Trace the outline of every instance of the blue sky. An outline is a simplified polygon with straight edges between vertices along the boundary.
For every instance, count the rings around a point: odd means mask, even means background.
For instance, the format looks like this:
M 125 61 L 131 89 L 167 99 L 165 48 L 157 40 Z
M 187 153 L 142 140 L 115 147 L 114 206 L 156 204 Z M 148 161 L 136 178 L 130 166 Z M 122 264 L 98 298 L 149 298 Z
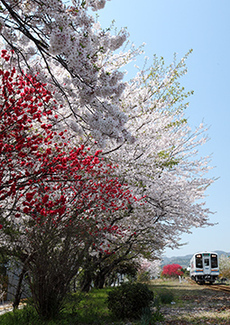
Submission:
M 112 0 L 106 3 L 105 9 L 99 12 L 99 21 L 103 27 L 108 27 L 114 18 L 117 28 L 127 27 L 130 34 L 130 40 L 136 45 L 140 45 L 145 42 L 145 55 L 151 58 L 153 54 L 164 57 L 167 63 L 171 63 L 175 52 L 180 59 L 191 47 L 193 51 L 187 62 L 188 73 L 181 81 L 187 90 L 194 90 L 194 94 L 190 99 L 190 105 L 186 113 L 189 118 L 190 125 L 195 126 L 204 121 L 210 128 L 208 132 L 210 140 L 201 150 L 202 155 L 212 154 L 212 166 L 216 166 L 209 177 L 220 177 L 207 191 L 206 206 L 216 213 L 209 220 L 220 223 L 213 227 L 193 229 L 191 235 L 186 234 L 182 236 L 182 241 L 188 244 L 177 250 L 166 249 L 165 255 L 169 257 L 191 254 L 200 250 L 222 250 L 230 252 L 230 173 L 229 169 L 230 159 L 229 143 L 230 137 L 230 106 L 229 102 L 230 84 L 230 0 L 116 0 Z M 132 67 L 128 66 L 128 70 L 132 71 Z

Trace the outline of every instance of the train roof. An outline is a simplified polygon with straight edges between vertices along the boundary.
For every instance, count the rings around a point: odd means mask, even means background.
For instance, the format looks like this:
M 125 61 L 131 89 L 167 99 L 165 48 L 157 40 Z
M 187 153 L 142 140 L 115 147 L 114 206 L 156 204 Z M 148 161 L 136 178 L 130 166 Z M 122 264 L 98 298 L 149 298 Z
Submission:
M 218 253 L 211 251 L 201 251 L 194 253 L 193 256 L 199 254 L 213 254 L 218 255 Z

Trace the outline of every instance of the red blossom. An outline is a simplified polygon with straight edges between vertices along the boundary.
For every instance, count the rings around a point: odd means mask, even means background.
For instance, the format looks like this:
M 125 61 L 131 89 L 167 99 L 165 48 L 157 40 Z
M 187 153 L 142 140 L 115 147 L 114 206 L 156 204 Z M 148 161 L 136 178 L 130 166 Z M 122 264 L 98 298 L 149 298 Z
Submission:
M 173 277 L 178 276 L 183 274 L 182 270 L 182 266 L 181 266 L 178 264 L 168 264 L 163 267 L 162 275 L 164 276 Z
M 17 74 L 16 69 L 12 67 L 11 71 L 0 69 L 0 122 L 0 201 L 4 203 L 6 198 L 12 199 L 13 205 L 13 210 L 6 204 L 5 210 L 13 212 L 15 217 L 19 218 L 26 214 L 35 222 L 34 227 L 44 227 L 47 220 L 51 220 L 54 227 L 65 229 L 69 227 L 75 227 L 81 229 L 83 234 L 98 237 L 110 233 L 122 235 L 123 231 L 119 225 L 110 225 L 112 216 L 117 211 L 127 209 L 127 204 L 131 201 L 137 201 L 132 196 L 126 185 L 120 184 L 117 178 L 113 177 L 112 173 L 115 167 L 110 164 L 105 164 L 103 158 L 99 158 L 100 150 L 92 154 L 89 147 L 85 149 L 83 144 L 79 147 L 70 147 L 69 142 L 63 143 L 62 139 L 68 138 L 67 130 L 59 132 L 53 131 L 48 117 L 54 113 L 46 106 L 46 102 L 55 109 L 55 104 L 50 93 L 46 88 L 45 84 L 39 83 L 36 78 L 29 75 Z M 104 220 L 100 226 L 97 220 L 97 215 L 103 212 L 108 215 L 107 225 Z M 2 51 L 2 55 L 6 60 L 8 55 L 7 51 Z M 59 137 L 59 141 L 53 142 L 54 137 Z M 29 226 L 26 233 L 30 233 Z M 56 113 L 54 118 L 59 119 Z M 80 218 L 76 217 L 80 212 Z

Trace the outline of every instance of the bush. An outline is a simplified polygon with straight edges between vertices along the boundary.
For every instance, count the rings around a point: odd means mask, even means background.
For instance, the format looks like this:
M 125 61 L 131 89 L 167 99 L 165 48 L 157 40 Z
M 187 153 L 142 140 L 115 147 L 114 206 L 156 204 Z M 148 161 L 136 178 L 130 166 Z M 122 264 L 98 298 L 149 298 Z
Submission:
M 124 318 L 135 319 L 142 317 L 143 310 L 150 306 L 151 301 L 153 301 L 154 295 L 153 293 L 146 284 L 138 283 L 125 283 L 120 286 L 113 289 L 108 295 L 108 307 L 111 312 L 119 319 L 126 319 Z
M 149 272 L 139 272 L 137 276 L 137 281 L 140 282 L 149 282 L 150 280 L 150 276 Z
M 170 278 L 172 277 L 173 279 L 174 277 L 177 278 L 179 276 L 183 275 L 182 268 L 179 264 L 170 264 L 163 266 L 163 270 L 161 274 L 163 277 Z
M 143 309 L 143 313 L 140 320 L 140 325 L 149 325 L 156 324 L 156 322 L 160 322 L 164 321 L 164 316 L 160 313 L 160 309 L 159 305 L 155 306 L 155 311 L 152 313 L 149 307 Z
M 174 296 L 172 292 L 168 291 L 165 291 L 161 292 L 157 295 L 159 295 L 160 302 L 163 304 L 171 304 L 173 302 L 174 298 Z

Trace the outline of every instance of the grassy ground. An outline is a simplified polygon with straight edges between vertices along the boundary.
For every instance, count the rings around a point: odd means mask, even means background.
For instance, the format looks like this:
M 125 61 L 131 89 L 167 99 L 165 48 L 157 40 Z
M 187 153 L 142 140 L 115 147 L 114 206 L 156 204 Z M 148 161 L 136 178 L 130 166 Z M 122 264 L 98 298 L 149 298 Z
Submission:
M 79 293 L 73 294 L 69 296 L 66 302 L 62 312 L 59 317 L 55 320 L 49 321 L 42 321 L 38 316 L 36 312 L 32 306 L 28 305 L 22 310 L 18 310 L 14 312 L 10 312 L 1 316 L 0 317 L 0 325 L 60 325 L 91 324 L 97 325 L 101 324 L 112 323 L 114 320 L 107 307 L 106 302 L 107 296 L 109 289 L 104 289 L 102 290 L 92 290 L 89 294 Z
M 160 296 L 166 297 L 170 296 L 169 303 L 161 306 L 161 311 L 164 316 L 164 321 L 158 324 L 181 324 L 185 325 L 190 324 L 215 324 L 230 325 L 230 294 L 221 292 L 213 291 L 203 286 L 200 286 L 190 282 L 185 282 L 179 283 L 179 281 L 163 281 L 155 281 L 152 285 L 153 291 Z
M 78 293 L 71 295 L 66 303 L 62 313 L 59 318 L 53 321 L 41 321 L 32 307 L 28 306 L 23 310 L 19 310 L 14 313 L 13 312 L 0 316 L 0 325 L 87 325 L 118 325 L 123 324 L 143 325 L 164 324 L 162 325 L 173 324 L 183 325 L 192 324 L 207 324 L 230 325 L 230 294 L 213 291 L 202 286 L 189 283 L 191 282 L 167 281 L 157 280 L 150 283 L 151 288 L 154 292 L 157 300 L 151 312 L 155 312 L 155 316 L 160 316 L 157 306 L 159 303 L 160 313 L 164 315 L 164 320 L 160 317 L 152 317 L 151 322 L 148 314 L 140 320 L 133 322 L 127 320 L 122 322 L 116 320 L 110 313 L 106 304 L 107 294 L 110 289 L 94 290 L 87 294 Z
M 124 325 L 128 324 L 139 325 L 149 325 L 151 317 L 153 321 L 153 315 L 149 314 L 149 310 L 143 315 L 142 319 L 134 321 L 126 320 L 119 321 L 111 314 L 107 307 L 107 299 L 108 293 L 111 289 L 106 288 L 101 290 L 93 290 L 88 294 L 80 293 L 72 294 L 67 300 L 64 308 L 62 312 L 56 320 L 48 321 L 43 321 L 40 319 L 32 306 L 28 305 L 24 309 L 13 312 L 9 312 L 1 316 L 0 317 L 0 325 L 111 325 Z M 158 319 L 162 319 L 156 310 L 154 314 Z

